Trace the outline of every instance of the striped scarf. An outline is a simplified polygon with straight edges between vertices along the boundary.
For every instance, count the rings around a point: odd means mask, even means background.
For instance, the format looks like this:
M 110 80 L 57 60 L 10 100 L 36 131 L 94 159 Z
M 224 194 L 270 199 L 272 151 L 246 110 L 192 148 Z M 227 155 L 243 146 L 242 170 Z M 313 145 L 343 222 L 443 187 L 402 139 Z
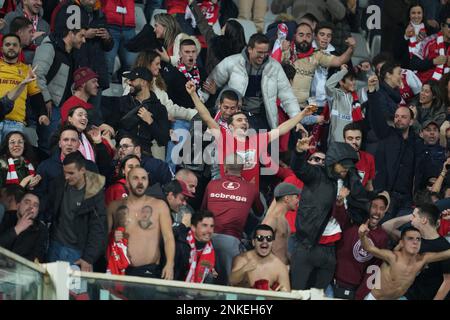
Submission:
M 450 69 L 447 64 L 440 64 L 442 65 L 437 65 L 432 76 L 432 79 L 438 81 L 442 78 L 442 75 L 448 73 Z M 439 32 L 436 39 L 439 52 L 439 55 L 448 55 L 446 51 L 444 39 L 442 32 Z
M 352 91 L 354 92 L 351 92 L 353 100 L 352 103 L 352 121 L 355 122 L 360 121 L 364 119 L 364 116 L 362 112 L 361 104 L 359 100 L 358 94 L 356 91 Z
M 292 64 L 297 60 L 309 57 L 314 53 L 314 49 L 313 46 L 306 52 L 305 53 L 299 52 L 297 52 L 296 48 L 295 41 L 293 41 L 291 42 L 290 53 L 290 60 Z
M 13 158 L 8 158 L 8 171 L 5 184 L 18 184 L 20 183 L 16 169 L 15 163 Z M 30 175 L 35 175 L 35 171 L 33 166 L 28 160 L 24 159 L 23 159 Z
M 195 244 L 195 238 L 192 230 L 189 230 L 188 234 L 186 239 L 191 249 L 190 253 L 189 266 L 189 271 L 185 281 L 187 282 L 202 283 L 204 282 L 206 276 L 211 272 L 215 265 L 215 253 L 211 241 L 207 243 L 200 254 L 198 254 Z
M 414 26 L 415 35 L 409 38 L 409 50 L 410 58 L 414 55 L 418 53 L 416 52 L 420 49 L 418 45 L 419 42 L 417 38 L 417 35 L 421 34 L 425 34 L 426 37 L 426 31 L 425 26 L 422 22 L 421 24 L 417 25 L 412 24 L 413 28 Z
M 185 65 L 185 64 L 182 63 L 180 58 L 180 60 L 178 63 L 177 68 L 188 80 L 189 81 L 193 81 L 197 88 L 199 88 L 200 84 L 200 73 L 196 63 L 195 63 L 191 72 L 188 72 Z
M 89 160 L 95 163 L 95 154 L 91 144 L 84 133 L 82 133 L 81 136 L 81 142 L 78 150 L 80 151 L 86 160 Z

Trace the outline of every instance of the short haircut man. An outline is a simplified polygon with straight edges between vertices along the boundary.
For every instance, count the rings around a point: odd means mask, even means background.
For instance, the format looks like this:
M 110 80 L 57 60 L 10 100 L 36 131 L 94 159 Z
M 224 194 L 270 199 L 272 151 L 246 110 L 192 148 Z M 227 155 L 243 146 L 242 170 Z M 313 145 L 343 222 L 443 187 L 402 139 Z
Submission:
M 265 35 L 261 33 L 254 33 L 250 38 L 248 43 L 248 47 L 253 48 L 255 48 L 255 45 L 258 44 L 268 44 L 270 43 L 269 38 Z

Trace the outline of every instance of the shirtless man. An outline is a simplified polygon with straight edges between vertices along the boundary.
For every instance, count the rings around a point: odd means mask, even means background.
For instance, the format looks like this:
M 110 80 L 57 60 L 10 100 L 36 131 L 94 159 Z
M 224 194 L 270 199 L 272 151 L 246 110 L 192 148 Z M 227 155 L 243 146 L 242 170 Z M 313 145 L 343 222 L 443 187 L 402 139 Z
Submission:
M 275 238 L 275 234 L 272 228 L 267 225 L 261 224 L 256 227 L 253 242 L 254 250 L 245 252 L 239 255 L 234 258 L 230 282 L 231 286 L 236 286 L 259 289 L 281 291 L 290 291 L 290 283 L 288 270 L 286 265 L 272 253 L 272 243 Z
M 417 275 L 427 264 L 438 261 L 445 260 L 450 258 L 450 249 L 445 251 L 437 252 L 430 252 L 419 254 L 421 243 L 421 235 L 418 229 L 411 227 L 407 227 L 402 231 L 400 240 L 396 250 L 392 251 L 384 249 L 380 249 L 373 245 L 373 243 L 367 236 L 369 229 L 369 221 L 361 225 L 359 229 L 359 234 L 364 250 L 385 262 L 381 265 L 380 284 L 379 288 L 373 288 L 371 292 L 366 296 L 365 300 L 393 300 L 402 298 L 408 289 L 413 283 Z
M 157 278 L 161 278 L 169 280 L 173 280 L 174 265 L 175 243 L 171 225 L 171 219 L 168 207 L 164 201 L 145 195 L 145 192 L 149 184 L 148 173 L 142 168 L 133 168 L 129 173 L 127 179 L 127 185 L 129 192 L 128 198 L 123 199 L 112 202 L 108 208 L 108 226 L 110 232 L 115 216 L 123 210 L 126 210 L 126 228 L 125 232 L 128 236 L 128 254 L 130 261 L 130 265 L 126 271 L 127 275 Z M 166 259 L 166 263 L 161 272 L 160 260 L 161 256 L 160 247 L 161 234 L 163 239 Z M 124 236 L 122 232 L 116 230 L 115 236 L 117 242 Z
M 288 211 L 296 210 L 299 201 L 300 189 L 289 183 L 281 183 L 274 189 L 274 201 L 269 208 L 265 217 L 262 223 L 271 226 L 274 231 L 277 235 L 276 239 L 273 240 L 272 251 L 283 263 L 287 265 L 289 264 L 288 253 L 288 238 L 290 234 L 290 228 L 285 216 Z

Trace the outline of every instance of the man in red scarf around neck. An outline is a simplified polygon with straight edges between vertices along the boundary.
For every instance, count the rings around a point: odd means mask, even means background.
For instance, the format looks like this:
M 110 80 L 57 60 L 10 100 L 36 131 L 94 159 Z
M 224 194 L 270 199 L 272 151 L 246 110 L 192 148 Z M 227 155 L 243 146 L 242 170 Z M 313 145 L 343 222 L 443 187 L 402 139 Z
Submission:
M 306 106 L 306 101 L 309 96 L 311 85 L 316 69 L 319 65 L 325 67 L 339 67 L 350 60 L 357 43 L 354 38 L 350 37 L 345 41 L 349 47 L 341 56 L 334 56 L 320 50 L 314 50 L 312 45 L 313 39 L 313 29 L 308 23 L 300 23 L 296 29 L 295 40 L 290 43 L 286 41 L 283 42 L 283 62 L 289 62 L 296 68 L 296 74 L 293 79 L 292 88 L 296 97 L 301 107 Z

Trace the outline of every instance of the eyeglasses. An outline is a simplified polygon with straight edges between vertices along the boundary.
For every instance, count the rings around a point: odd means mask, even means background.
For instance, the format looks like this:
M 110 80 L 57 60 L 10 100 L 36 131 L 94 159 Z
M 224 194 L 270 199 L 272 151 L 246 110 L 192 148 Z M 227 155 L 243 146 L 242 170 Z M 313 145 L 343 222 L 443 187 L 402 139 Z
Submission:
M 17 141 L 13 140 L 11 140 L 10 142 L 9 140 L 9 145 L 24 145 L 24 141 L 22 140 Z
M 124 145 L 119 145 L 119 149 L 126 149 L 134 147 L 135 146 L 131 145 L 123 144 Z
M 311 157 L 310 160 L 317 162 L 325 162 L 325 158 L 320 158 L 322 157 L 313 156 L 315 157 Z
M 263 242 L 264 240 L 264 239 L 268 242 L 272 242 L 274 240 L 272 235 L 265 236 L 261 235 L 258 235 L 254 238 L 259 242 Z

